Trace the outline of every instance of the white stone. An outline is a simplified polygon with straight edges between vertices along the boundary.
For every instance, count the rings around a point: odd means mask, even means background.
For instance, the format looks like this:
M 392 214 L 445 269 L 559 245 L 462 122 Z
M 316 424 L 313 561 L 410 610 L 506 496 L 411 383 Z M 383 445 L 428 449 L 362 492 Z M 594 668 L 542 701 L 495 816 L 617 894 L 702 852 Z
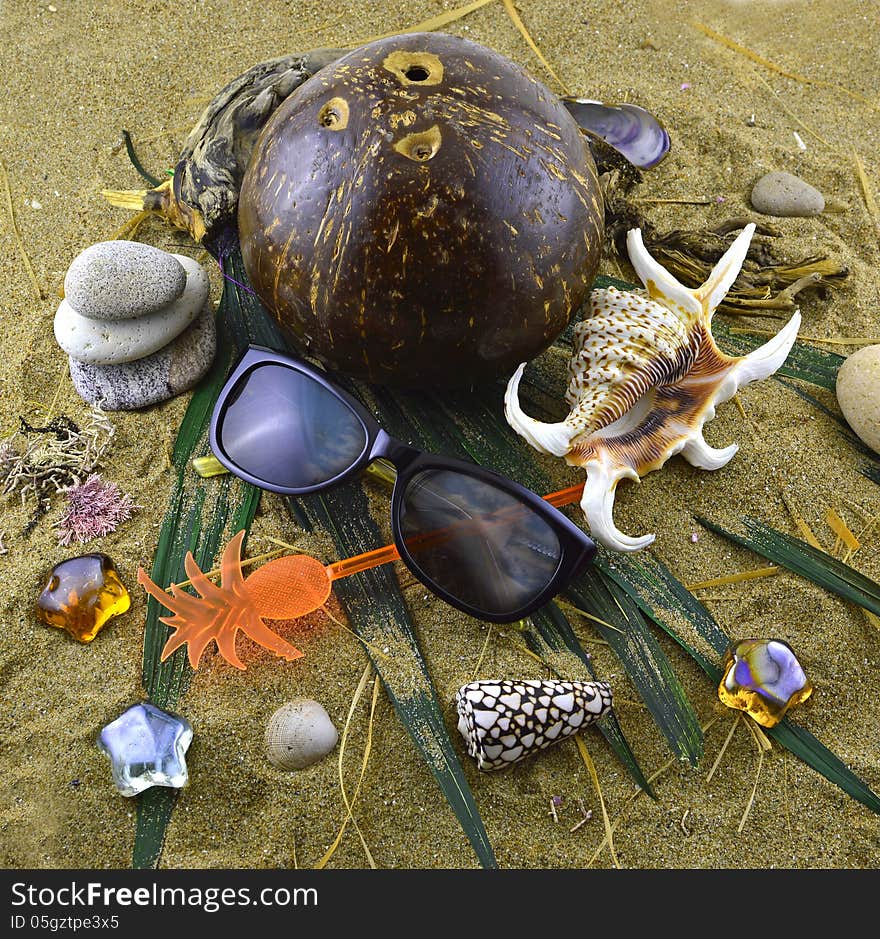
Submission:
M 880 453 L 880 344 L 863 347 L 847 357 L 839 369 L 836 384 L 836 393 L 839 406 L 850 427 L 864 443 L 876 453 Z
M 273 713 L 266 727 L 265 740 L 269 760 L 279 768 L 289 770 L 302 769 L 315 763 L 331 752 L 338 742 L 338 733 L 327 712 L 317 701 L 299 698 L 285 704 Z
M 116 240 L 97 243 L 82 251 L 70 265 L 64 280 L 65 300 L 82 316 L 104 320 L 135 318 L 155 312 L 168 306 L 182 294 L 187 280 L 186 272 L 177 256 L 152 246 L 132 241 Z
M 196 261 L 179 255 L 175 255 L 186 270 L 187 278 L 183 293 L 167 308 L 135 319 L 113 320 L 99 320 L 86 317 L 77 312 L 65 298 L 56 312 L 54 324 L 55 338 L 61 348 L 77 361 L 92 365 L 111 365 L 134 361 L 152 354 L 168 344 L 193 322 L 203 308 L 208 297 L 210 285 L 207 273 Z

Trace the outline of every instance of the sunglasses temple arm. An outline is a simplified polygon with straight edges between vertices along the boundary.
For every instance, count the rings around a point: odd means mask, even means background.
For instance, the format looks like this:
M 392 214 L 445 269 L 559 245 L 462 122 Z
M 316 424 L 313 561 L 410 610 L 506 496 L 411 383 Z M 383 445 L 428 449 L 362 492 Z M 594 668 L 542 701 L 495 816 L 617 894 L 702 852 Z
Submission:
M 387 546 L 327 565 L 325 569 L 331 581 L 367 570 L 385 563 L 401 559 L 399 553 L 394 545 Z M 549 494 L 543 497 L 548 502 L 556 507 L 568 505 L 578 501 L 581 497 L 583 492 L 583 483 L 575 486 Z
M 561 490 L 543 496 L 544 500 L 557 508 L 572 504 L 579 501 L 583 494 L 584 484 L 582 483 L 577 485 Z
M 393 544 L 349 558 L 338 561 L 326 566 L 325 570 L 331 581 L 367 570 L 388 562 L 399 560 L 401 556 Z

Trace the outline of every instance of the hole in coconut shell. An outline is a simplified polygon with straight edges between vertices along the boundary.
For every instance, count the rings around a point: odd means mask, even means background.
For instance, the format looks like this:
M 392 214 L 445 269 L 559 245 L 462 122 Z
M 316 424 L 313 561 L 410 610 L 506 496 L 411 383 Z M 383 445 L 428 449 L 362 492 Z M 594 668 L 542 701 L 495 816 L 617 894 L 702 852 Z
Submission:
M 412 133 L 397 141 L 393 146 L 394 150 L 411 160 L 415 162 L 425 162 L 433 158 L 439 150 L 442 142 L 439 126 L 435 125 L 425 131 Z
M 349 106 L 345 99 L 338 97 L 334 97 L 324 104 L 318 115 L 318 123 L 322 126 L 329 129 L 339 131 L 346 127 L 349 119 Z
M 444 71 L 443 64 L 437 55 L 426 51 L 416 52 L 398 50 L 389 54 L 383 62 L 383 67 L 394 76 L 401 84 L 408 85 L 435 86 L 442 82 Z

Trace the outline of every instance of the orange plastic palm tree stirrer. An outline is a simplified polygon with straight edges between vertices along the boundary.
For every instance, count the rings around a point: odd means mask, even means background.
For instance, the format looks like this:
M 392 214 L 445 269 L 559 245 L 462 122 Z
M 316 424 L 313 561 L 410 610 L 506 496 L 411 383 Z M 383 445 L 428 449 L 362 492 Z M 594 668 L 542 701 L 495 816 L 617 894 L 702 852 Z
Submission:
M 330 596 L 333 581 L 401 558 L 394 544 L 326 565 L 308 554 L 287 555 L 266 563 L 245 578 L 241 567 L 241 548 L 245 534 L 243 529 L 235 535 L 225 547 L 221 561 L 221 584 L 214 584 L 199 568 L 190 551 L 185 557 L 184 568 L 199 596 L 185 592 L 179 584 L 170 585 L 170 594 L 156 585 L 141 567 L 136 578 L 148 593 L 175 615 L 159 619 L 176 630 L 163 647 L 162 662 L 184 644 L 188 644 L 188 657 L 193 668 L 197 668 L 202 654 L 213 638 L 222 657 L 237 668 L 245 669 L 234 648 L 239 629 L 261 646 L 288 660 L 299 658 L 304 654 L 266 626 L 263 620 L 291 620 L 307 615 L 322 607 Z M 583 483 L 545 496 L 545 500 L 557 508 L 579 500 L 583 492 Z M 424 537 L 443 539 L 443 533 L 438 530 Z

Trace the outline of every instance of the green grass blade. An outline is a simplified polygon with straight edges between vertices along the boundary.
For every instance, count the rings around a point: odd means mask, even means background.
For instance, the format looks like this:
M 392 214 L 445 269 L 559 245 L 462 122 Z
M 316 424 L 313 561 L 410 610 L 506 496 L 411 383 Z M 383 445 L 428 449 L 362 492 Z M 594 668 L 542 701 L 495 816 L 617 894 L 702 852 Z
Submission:
M 749 549 L 847 600 L 852 602 L 880 616 L 880 585 L 843 562 L 795 537 L 780 532 L 749 516 L 743 519 L 748 534 L 738 535 L 730 532 L 700 516 L 696 516 L 698 522 L 708 529 L 741 546 Z
M 662 628 L 693 657 L 708 664 L 724 653 L 729 641 L 728 637 L 702 603 L 679 582 L 659 558 L 647 551 L 630 554 L 617 553 L 601 549 L 595 565 L 628 593 L 645 615 Z
M 477 807 L 449 733 L 416 637 L 411 618 L 392 567 L 384 566 L 334 583 L 334 594 L 343 606 L 352 629 L 373 647 L 390 649 L 386 658 L 370 656 L 397 713 L 439 785 L 483 867 L 498 866 Z M 324 530 L 330 533 L 340 557 L 356 555 L 384 544 L 385 538 L 373 519 L 367 497 L 360 485 L 352 484 L 314 496 L 287 500 L 291 512 L 303 528 Z M 229 291 L 238 314 L 234 328 L 250 341 L 280 349 L 286 346 L 269 315 L 248 290 L 247 277 L 237 245 L 230 244 L 222 257 Z M 350 392 L 363 398 L 369 390 L 340 379 Z
M 137 798 L 136 825 L 132 859 L 132 868 L 141 870 L 156 868 L 160 858 L 169 822 L 179 794 L 179 790 L 162 787 L 153 787 L 140 794 Z
M 703 735 L 695 712 L 669 662 L 638 608 L 627 593 L 598 569 L 594 567 L 571 583 L 564 593 L 578 608 L 596 618 L 590 621 L 621 661 L 628 675 L 674 754 L 696 766 L 703 754 Z
M 178 431 L 172 455 L 172 467 L 177 476 L 176 488 L 163 521 L 150 575 L 160 587 L 188 579 L 183 567 L 183 559 L 187 551 L 192 551 L 201 569 L 210 570 L 221 544 L 231 533 L 250 526 L 259 500 L 259 490 L 231 476 L 214 478 L 210 487 L 202 486 L 190 468 L 190 458 L 210 453 L 207 432 L 214 401 L 223 383 L 234 349 L 229 326 L 231 304 L 225 290 L 218 316 L 221 340 L 213 366 L 193 394 Z M 148 597 L 144 631 L 143 684 L 148 698 L 159 707 L 174 709 L 187 687 L 192 673 L 184 648 L 178 650 L 164 662 L 160 661 L 161 651 L 172 630 L 158 620 L 164 611 L 153 597 Z M 167 827 L 178 793 L 164 788 L 153 788 L 142 793 L 137 799 L 137 815 L 132 864 L 136 868 L 153 868 L 159 861 Z
M 523 629 L 523 634 L 529 647 L 563 680 L 597 680 L 598 676 L 590 658 L 582 648 L 567 619 L 555 603 L 551 603 L 532 616 Z M 613 710 L 594 726 L 599 730 L 636 783 L 652 798 L 657 797 L 644 774 L 620 726 L 617 714 Z
M 849 795 L 875 813 L 880 814 L 880 798 L 831 751 L 814 736 L 810 732 L 786 718 L 776 726 L 765 730 L 768 735 Z

